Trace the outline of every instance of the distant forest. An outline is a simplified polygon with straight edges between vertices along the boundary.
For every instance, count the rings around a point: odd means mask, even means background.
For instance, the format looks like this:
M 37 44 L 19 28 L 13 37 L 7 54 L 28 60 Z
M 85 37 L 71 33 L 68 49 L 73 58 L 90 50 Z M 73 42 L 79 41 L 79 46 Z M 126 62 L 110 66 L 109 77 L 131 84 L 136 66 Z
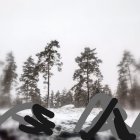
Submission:
M 84 48 L 83 52 L 79 52 L 79 56 L 75 57 L 75 63 L 77 64 L 77 68 L 73 73 L 73 79 L 75 84 L 69 89 L 65 89 L 61 91 L 58 90 L 55 94 L 51 88 L 50 90 L 50 84 L 51 84 L 50 80 L 52 76 L 55 76 L 55 73 L 53 73 L 52 68 L 56 67 L 58 72 L 62 72 L 64 63 L 61 60 L 61 55 L 59 51 L 60 46 L 58 41 L 54 40 L 49 42 L 43 50 L 33 55 L 37 56 L 36 57 L 35 61 L 31 55 L 24 62 L 21 76 L 16 73 L 17 66 L 13 52 L 9 52 L 6 57 L 6 62 L 0 61 L 0 67 L 4 67 L 2 73 L 0 77 L 0 107 L 8 107 L 12 105 L 21 104 L 27 102 L 31 102 L 40 104 L 46 107 L 58 108 L 65 105 L 69 104 L 73 104 L 77 107 L 85 107 L 93 96 L 99 93 L 107 94 L 109 96 L 117 98 L 123 107 L 128 108 L 140 108 L 140 84 L 138 74 L 140 71 L 140 63 L 137 62 L 131 52 L 125 50 L 119 64 L 115 66 L 118 73 L 118 83 L 117 87 L 116 92 L 112 92 L 108 84 L 104 85 L 102 84 L 103 76 L 100 70 L 100 65 L 102 65 L 102 60 L 98 56 L 96 48 L 92 49 L 89 47 Z M 47 89 L 46 95 L 41 95 L 38 85 L 40 79 L 39 77 L 41 74 L 43 77 L 44 81 L 40 81 L 45 85 L 46 85 Z M 11 96 L 11 91 L 14 87 L 16 90 L 16 99 L 12 100 Z M 96 106 L 100 107 L 100 103 Z

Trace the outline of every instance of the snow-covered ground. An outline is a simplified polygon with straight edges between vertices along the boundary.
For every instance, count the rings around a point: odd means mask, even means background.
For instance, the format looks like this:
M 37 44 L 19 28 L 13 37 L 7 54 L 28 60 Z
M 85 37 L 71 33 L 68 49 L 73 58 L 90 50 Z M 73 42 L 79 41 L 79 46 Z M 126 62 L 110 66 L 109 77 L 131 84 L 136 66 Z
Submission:
M 84 110 L 84 108 L 74 108 L 74 106 L 72 105 L 69 105 L 62 107 L 58 109 L 51 109 L 53 108 L 49 109 L 54 112 L 55 116 L 53 119 L 49 119 L 54 122 L 59 129 L 60 127 L 60 131 L 54 130 L 54 134 L 55 134 L 59 135 L 62 131 L 69 132 L 73 132 L 74 129 L 80 117 Z M 1 129 L 17 129 L 19 124 L 10 118 L 6 121 L 5 121 L 1 127 Z M 132 125 L 137 116 L 138 116 L 139 112 L 138 110 L 133 111 L 127 110 L 128 117 L 126 121 L 125 122 L 130 126 Z M 94 108 L 87 119 L 84 125 L 84 128 L 90 125 L 94 117 L 99 113 L 101 109 L 97 108 Z M 26 110 L 19 113 L 22 116 L 24 116 L 28 114 L 31 115 L 31 111 L 30 110 Z M 7 109 L 2 109 L 0 111 L 1 116 L 3 113 L 7 111 Z

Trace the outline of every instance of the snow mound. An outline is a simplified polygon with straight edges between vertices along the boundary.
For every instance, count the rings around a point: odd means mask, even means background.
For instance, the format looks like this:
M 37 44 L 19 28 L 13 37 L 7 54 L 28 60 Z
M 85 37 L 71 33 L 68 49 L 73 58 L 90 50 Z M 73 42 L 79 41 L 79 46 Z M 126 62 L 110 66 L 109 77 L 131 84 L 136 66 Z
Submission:
M 62 106 L 61 109 L 74 109 L 75 108 L 73 104 L 69 104 L 69 105 Z

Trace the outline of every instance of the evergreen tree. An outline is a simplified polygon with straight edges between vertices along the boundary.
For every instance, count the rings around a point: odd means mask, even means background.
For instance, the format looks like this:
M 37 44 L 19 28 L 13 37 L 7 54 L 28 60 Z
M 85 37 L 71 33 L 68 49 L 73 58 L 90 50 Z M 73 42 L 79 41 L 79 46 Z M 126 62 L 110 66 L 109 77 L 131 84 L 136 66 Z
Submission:
M 59 108 L 57 107 L 61 107 L 61 101 L 60 94 L 61 94 L 58 90 L 54 96 L 54 107 Z
M 118 66 L 119 70 L 118 69 L 119 76 L 118 80 L 119 80 L 117 92 L 117 95 L 120 100 L 122 104 L 126 104 L 122 102 L 126 102 L 128 101 L 127 98 L 129 93 L 130 95 L 132 100 L 134 99 L 133 95 L 131 90 L 132 90 L 133 83 L 132 82 L 131 67 L 134 65 L 135 61 L 133 57 L 129 51 L 124 51 L 122 60 L 121 61 Z M 134 106 L 134 105 L 135 104 L 131 105 Z
M 131 91 L 133 95 L 133 99 L 131 96 L 129 98 L 131 105 L 135 105 L 135 107 L 140 108 L 140 101 L 139 103 L 140 99 L 140 86 L 138 82 L 136 77 L 134 77 L 132 89 Z
M 54 106 L 54 92 L 52 91 L 50 99 L 50 107 L 53 108 Z
M 66 100 L 67 104 L 73 104 L 73 95 L 71 91 L 69 90 L 66 95 Z
M 127 97 L 128 91 L 127 81 L 126 77 L 121 75 L 121 77 L 119 77 L 119 81 L 117 89 L 117 96 L 119 100 L 122 105 L 125 105 L 127 101 Z
M 6 65 L 4 69 L 4 75 L 2 81 L 2 93 L 5 98 L 3 99 L 3 102 L 6 102 L 2 104 L 10 104 L 10 92 L 12 88 L 16 82 L 17 77 L 16 68 L 17 68 L 15 60 L 12 52 L 11 52 L 7 54 L 6 63 Z
M 77 82 L 79 82 L 73 86 L 72 89 L 75 93 L 74 96 L 74 103 L 75 107 L 81 107 L 86 106 L 87 100 L 86 101 L 87 98 L 86 91 L 85 91 L 83 86 L 84 82 L 84 79 L 82 75 L 79 75 L 79 78 Z
M 78 86 L 77 86 L 75 90 L 74 99 L 74 103 L 75 107 L 85 107 L 87 103 L 87 102 L 86 98 L 87 99 L 86 91 Z
M 61 71 L 62 61 L 61 63 L 61 58 L 60 54 L 57 49 L 60 48 L 59 43 L 59 42 L 55 40 L 56 41 L 50 41 L 52 42 L 48 43 L 44 50 L 44 51 L 41 52 L 37 54 L 39 60 L 38 63 L 39 71 L 43 73 L 43 78 L 44 76 L 45 81 L 47 81 L 48 91 L 47 102 L 47 106 L 51 105 L 49 103 L 50 85 L 50 77 L 54 74 L 52 73 L 52 69 L 55 65 L 58 69 L 58 71 Z
M 0 97 L 2 93 L 2 85 L 3 75 L 0 75 Z M 1 71 L 3 64 L 4 66 L 4 62 L 2 61 L 0 61 L 0 69 Z
M 61 106 L 67 105 L 66 94 L 67 96 L 67 90 L 65 89 L 63 89 L 60 95 Z
M 17 68 L 15 60 L 12 52 L 11 52 L 7 54 L 6 63 L 6 65 L 4 71 L 4 75 L 2 84 L 3 88 L 3 93 L 5 94 L 9 94 L 13 84 L 16 83 L 17 76 L 16 69 Z
M 112 96 L 112 94 L 111 90 L 108 85 L 105 85 L 103 88 L 103 92 L 102 90 L 103 93 L 108 95 L 111 96 Z
M 45 95 L 42 99 L 42 106 L 46 107 L 47 98 L 47 94 L 45 94 Z
M 26 102 L 31 101 L 36 103 L 40 103 L 41 101 L 40 95 L 40 91 L 38 87 L 37 88 L 37 83 L 39 79 L 38 78 L 39 74 L 38 76 L 38 70 L 36 69 L 36 65 L 32 57 L 30 56 L 24 64 L 23 67 L 23 73 L 20 78 L 20 80 L 22 83 L 21 87 L 19 89 L 19 93 L 20 93 L 25 97 L 26 101 Z
M 103 88 L 101 84 L 101 80 L 97 80 L 92 84 L 90 86 L 90 92 L 91 98 L 95 95 L 99 93 L 103 93 Z
M 81 53 L 81 56 L 77 57 L 75 60 L 78 65 L 79 68 L 76 70 L 75 71 L 73 76 L 73 80 L 79 81 L 77 82 L 79 83 L 74 86 L 75 87 L 77 88 L 74 89 L 78 90 L 78 94 L 80 90 L 79 84 L 83 89 L 81 89 L 82 91 L 86 89 L 83 87 L 86 87 L 87 96 L 86 100 L 87 98 L 87 103 L 88 103 L 90 98 L 90 94 L 92 91 L 90 90 L 92 85 L 96 82 L 100 83 L 100 82 L 102 79 L 103 78 L 100 71 L 99 66 L 101 62 L 102 64 L 102 62 L 96 55 L 97 53 L 95 51 L 96 49 L 85 48 L 84 50 L 85 51 Z M 77 85 L 78 87 L 76 87 Z

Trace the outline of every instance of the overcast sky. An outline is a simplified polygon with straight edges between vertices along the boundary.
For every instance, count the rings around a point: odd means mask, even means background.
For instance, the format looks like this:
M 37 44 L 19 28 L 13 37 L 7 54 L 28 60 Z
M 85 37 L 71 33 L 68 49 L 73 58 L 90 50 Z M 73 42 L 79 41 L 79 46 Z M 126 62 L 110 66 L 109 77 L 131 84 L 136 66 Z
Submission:
M 46 43 L 50 41 L 55 39 L 59 41 L 61 47 L 60 51 L 62 56 L 62 60 L 64 64 L 63 69 L 61 73 L 56 72 L 54 77 L 52 79 L 51 89 L 56 90 L 65 88 L 69 88 L 73 85 L 72 77 L 74 70 L 76 66 L 74 61 L 75 57 L 79 55 L 82 50 L 86 47 L 97 48 L 98 56 L 103 60 L 103 64 L 101 66 L 101 70 L 104 77 L 103 83 L 109 84 L 114 91 L 116 87 L 118 74 L 116 65 L 118 64 L 121 58 L 122 51 L 126 49 L 131 51 L 138 60 L 140 57 L 140 0 L 71 0 L 0 0 L 0 58 L 4 60 L 5 53 L 12 50 L 14 52 L 18 66 L 18 71 L 21 71 L 21 67 L 23 63 L 29 55 L 34 55 L 45 47 Z

